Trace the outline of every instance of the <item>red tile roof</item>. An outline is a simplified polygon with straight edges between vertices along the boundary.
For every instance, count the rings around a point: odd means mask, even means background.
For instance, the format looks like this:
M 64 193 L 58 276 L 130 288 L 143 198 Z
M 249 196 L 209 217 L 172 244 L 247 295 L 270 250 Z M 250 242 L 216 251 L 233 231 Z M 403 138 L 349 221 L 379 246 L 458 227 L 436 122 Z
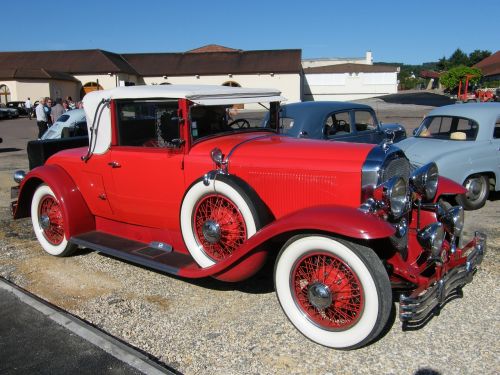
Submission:
M 474 65 L 475 67 L 480 68 L 484 76 L 500 75 L 500 51 L 497 51 L 497 52 L 484 59 L 478 63 Z
M 215 44 L 210 44 L 205 46 L 204 46 L 191 50 L 185 52 L 188 53 L 195 53 L 214 52 L 236 52 L 241 51 L 241 50 L 229 48 L 227 47 Z
M 69 81 L 80 82 L 71 75 L 63 72 L 49 71 L 42 68 L 34 69 L 27 68 L 11 69 L 0 68 L 0 78 L 5 79 L 33 79 L 48 80 L 46 79 Z
M 174 76 L 197 75 L 242 74 L 275 73 L 300 73 L 302 68 L 301 63 L 301 49 L 291 50 L 267 50 L 230 52 L 162 53 L 122 54 L 126 61 L 142 76 Z
M 397 72 L 399 67 L 388 65 L 372 65 L 364 64 L 344 63 L 346 64 L 341 64 L 324 66 L 307 68 L 304 69 L 304 73 L 307 74 L 335 73 L 360 73 L 383 72 Z
M 44 69 L 72 74 L 87 74 L 110 73 L 116 73 L 120 72 L 132 74 L 137 74 L 131 66 L 123 59 L 121 55 L 97 49 L 95 50 L 46 51 L 10 52 L 0 52 L 0 69 L 16 69 L 20 68 L 35 69 Z

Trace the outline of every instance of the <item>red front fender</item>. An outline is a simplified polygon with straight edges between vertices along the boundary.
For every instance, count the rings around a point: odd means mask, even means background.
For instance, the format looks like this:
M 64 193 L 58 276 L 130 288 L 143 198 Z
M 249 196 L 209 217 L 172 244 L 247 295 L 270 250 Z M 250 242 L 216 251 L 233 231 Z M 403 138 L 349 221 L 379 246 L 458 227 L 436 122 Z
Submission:
M 442 195 L 456 195 L 465 194 L 467 190 L 463 186 L 456 182 L 452 180 L 445 177 L 440 176 L 438 182 L 438 187 L 435 199 L 436 203 Z
M 260 247 L 269 240 L 282 234 L 314 231 L 335 234 L 351 238 L 367 240 L 390 237 L 395 231 L 394 227 L 385 221 L 370 214 L 366 214 L 355 208 L 331 206 L 318 206 L 297 211 L 281 218 L 265 226 L 249 239 L 230 257 L 208 268 L 200 268 L 196 267 L 180 269 L 179 276 L 199 278 L 199 277 L 214 276 L 218 279 L 229 281 L 242 280 L 239 276 L 243 274 L 247 277 L 257 271 L 248 269 L 258 265 L 261 259 L 256 260 L 246 256 L 251 252 Z
M 40 167 L 35 168 L 27 174 L 20 187 L 17 207 L 13 213 L 14 219 L 31 216 L 31 203 L 33 195 L 38 186 L 43 183 L 49 186 L 54 193 L 62 208 L 65 231 L 66 238 L 95 229 L 95 220 L 75 183 L 66 171 L 62 168 L 56 165 L 45 165 Z

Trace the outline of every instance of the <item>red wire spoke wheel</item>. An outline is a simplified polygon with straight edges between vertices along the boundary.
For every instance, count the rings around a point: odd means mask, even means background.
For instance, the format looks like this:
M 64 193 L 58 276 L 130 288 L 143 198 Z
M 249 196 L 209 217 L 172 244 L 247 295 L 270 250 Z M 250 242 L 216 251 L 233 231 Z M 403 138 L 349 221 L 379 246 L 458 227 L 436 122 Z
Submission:
M 340 330 L 348 328 L 356 323 L 361 315 L 363 308 L 363 290 L 358 278 L 344 261 L 326 252 L 314 252 L 303 257 L 298 261 L 291 275 L 291 280 L 295 301 L 311 321 L 323 328 L 330 330 Z
M 301 333 L 314 342 L 328 347 L 340 349 L 354 349 L 365 345 L 376 338 L 388 321 L 392 305 L 392 295 L 391 286 L 387 272 L 378 256 L 371 248 L 346 240 L 319 234 L 302 234 L 290 238 L 280 251 L 275 264 L 274 279 L 277 297 L 284 312 L 290 321 Z
M 39 216 L 40 226 L 42 227 L 44 236 L 52 245 L 60 245 L 64 239 L 64 231 L 62 211 L 58 203 L 52 195 L 45 195 L 41 200 L 39 207 Z
M 189 252 L 200 267 L 209 267 L 230 257 L 247 239 L 255 234 L 259 225 L 258 216 L 253 202 L 245 191 L 230 179 L 220 175 L 216 180 L 208 180 L 200 179 L 189 188 L 183 200 L 180 216 L 180 222 L 183 239 Z
M 205 253 L 211 258 L 217 261 L 224 260 L 234 252 L 244 241 L 247 237 L 246 225 L 243 217 L 237 206 L 229 199 L 224 196 L 216 194 L 209 194 L 201 199 L 195 207 L 193 217 L 193 226 L 197 240 L 202 246 Z
M 76 245 L 68 242 L 65 234 L 64 221 L 64 208 L 56 197 L 53 191 L 48 185 L 42 184 L 36 189 L 31 202 L 31 214 L 33 229 L 38 240 L 43 249 L 48 253 L 55 256 L 68 256 L 77 249 Z

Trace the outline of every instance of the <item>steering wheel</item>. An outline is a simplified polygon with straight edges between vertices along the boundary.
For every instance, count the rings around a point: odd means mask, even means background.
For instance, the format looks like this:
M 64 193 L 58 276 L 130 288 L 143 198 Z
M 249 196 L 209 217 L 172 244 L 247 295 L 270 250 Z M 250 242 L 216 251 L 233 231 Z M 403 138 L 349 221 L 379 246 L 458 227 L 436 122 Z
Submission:
M 228 126 L 234 129 L 250 128 L 250 124 L 248 120 L 244 119 L 236 119 L 228 124 Z

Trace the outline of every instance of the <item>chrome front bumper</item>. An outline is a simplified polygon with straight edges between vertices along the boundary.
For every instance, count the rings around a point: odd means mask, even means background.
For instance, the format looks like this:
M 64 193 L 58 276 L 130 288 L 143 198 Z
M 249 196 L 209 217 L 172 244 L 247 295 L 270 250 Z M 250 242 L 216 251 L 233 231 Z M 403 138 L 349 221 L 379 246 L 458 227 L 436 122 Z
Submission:
M 475 245 L 467 257 L 466 262 L 462 265 L 454 268 L 447 273 L 437 282 L 422 294 L 415 297 L 400 295 L 400 304 L 399 315 L 400 319 L 403 323 L 403 329 L 417 328 L 425 324 L 433 315 L 437 315 L 442 307 L 449 301 L 456 298 L 462 297 L 462 287 L 472 281 L 474 275 L 478 265 L 480 265 L 486 251 L 486 235 L 480 232 L 476 232 L 473 240 Z

